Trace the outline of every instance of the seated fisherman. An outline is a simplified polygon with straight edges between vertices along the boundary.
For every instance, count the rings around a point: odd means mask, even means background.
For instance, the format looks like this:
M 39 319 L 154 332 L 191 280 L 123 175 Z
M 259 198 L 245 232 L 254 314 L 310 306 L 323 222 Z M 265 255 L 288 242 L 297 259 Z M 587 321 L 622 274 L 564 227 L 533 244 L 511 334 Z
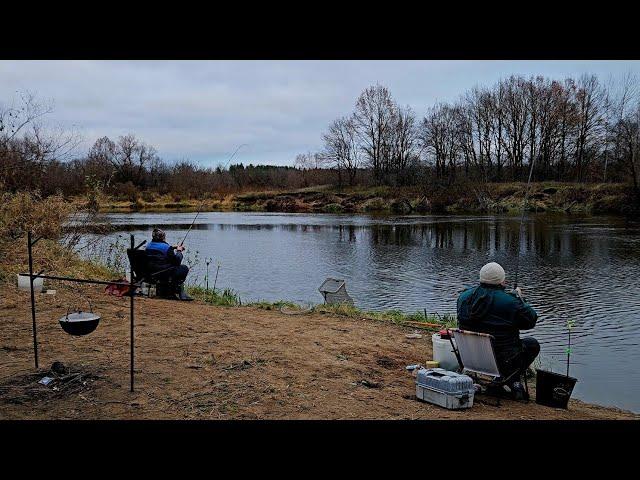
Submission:
M 184 284 L 190 268 L 181 264 L 183 257 L 182 252 L 184 249 L 184 245 L 172 246 L 165 241 L 166 237 L 165 232 L 158 228 L 154 228 L 152 234 L 152 241 L 147 246 L 145 251 L 151 273 L 158 273 L 154 276 L 158 281 L 166 283 L 169 282 L 176 286 L 176 290 L 180 300 L 193 300 L 185 291 Z
M 520 379 L 541 350 L 538 341 L 530 337 L 520 339 L 519 331 L 533 329 L 537 320 L 537 312 L 525 302 L 519 287 L 513 292 L 506 292 L 505 271 L 498 263 L 492 262 L 483 266 L 480 271 L 480 285 L 466 290 L 459 297 L 457 303 L 457 311 L 458 325 L 460 329 L 490 334 L 494 337 L 494 348 L 500 373 L 505 377 L 517 371 L 509 386 L 513 398 L 519 400 L 528 398 Z

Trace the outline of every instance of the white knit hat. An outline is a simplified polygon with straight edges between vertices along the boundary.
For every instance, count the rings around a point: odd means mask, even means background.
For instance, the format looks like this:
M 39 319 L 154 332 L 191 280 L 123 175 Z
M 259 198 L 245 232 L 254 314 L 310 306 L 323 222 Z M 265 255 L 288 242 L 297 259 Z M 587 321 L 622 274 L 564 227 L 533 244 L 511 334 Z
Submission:
M 493 285 L 498 285 L 505 281 L 505 272 L 502 266 L 495 262 L 491 262 L 483 266 L 480 271 L 480 282 L 483 283 Z

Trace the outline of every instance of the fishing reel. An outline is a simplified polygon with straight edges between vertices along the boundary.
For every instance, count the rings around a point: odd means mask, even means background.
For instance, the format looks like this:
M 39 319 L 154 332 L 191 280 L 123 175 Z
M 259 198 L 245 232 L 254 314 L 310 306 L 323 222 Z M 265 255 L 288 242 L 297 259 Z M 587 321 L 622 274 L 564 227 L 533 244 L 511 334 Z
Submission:
M 519 298 L 523 301 L 525 300 L 521 290 L 517 285 L 513 285 L 515 286 L 511 289 L 506 291 L 512 294 Z

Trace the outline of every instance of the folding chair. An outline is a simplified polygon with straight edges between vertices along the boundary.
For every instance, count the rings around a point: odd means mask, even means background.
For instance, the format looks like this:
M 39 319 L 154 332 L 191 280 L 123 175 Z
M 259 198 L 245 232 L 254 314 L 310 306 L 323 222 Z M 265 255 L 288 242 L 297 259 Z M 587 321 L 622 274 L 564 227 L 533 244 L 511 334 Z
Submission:
M 493 336 L 488 334 L 458 329 L 453 329 L 451 332 L 455 341 L 455 345 L 452 345 L 461 366 L 461 371 L 471 373 L 477 383 L 486 385 L 488 394 L 490 388 L 501 388 L 512 380 L 515 375 L 519 374 L 518 370 L 505 377 L 502 376 L 499 370 L 493 346 Z M 491 378 L 488 382 L 479 379 L 479 375 Z M 528 397 L 528 387 L 525 374 L 525 389 Z M 497 406 L 500 406 L 500 396 L 497 396 Z
M 165 269 L 154 273 L 150 270 L 147 257 L 144 249 L 140 249 L 146 242 L 146 240 L 133 249 L 127 249 L 127 254 L 131 269 L 133 283 L 145 282 L 150 285 L 156 285 L 156 288 L 160 291 L 156 294 L 159 296 L 163 296 L 160 292 L 164 294 L 172 293 L 176 291 L 176 287 L 170 282 L 163 282 L 156 276 L 172 268 Z

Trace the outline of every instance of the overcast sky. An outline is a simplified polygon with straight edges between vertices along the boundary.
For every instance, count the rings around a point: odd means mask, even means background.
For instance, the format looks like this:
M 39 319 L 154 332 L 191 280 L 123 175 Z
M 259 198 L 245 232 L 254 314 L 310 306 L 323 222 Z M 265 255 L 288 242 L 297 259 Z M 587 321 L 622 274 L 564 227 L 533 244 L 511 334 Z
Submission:
M 53 100 L 55 111 L 49 118 L 58 124 L 79 129 L 84 140 L 78 153 L 84 153 L 97 138 L 105 135 L 112 138 L 129 133 L 156 147 L 161 157 L 169 161 L 188 159 L 209 166 L 224 164 L 239 144 L 248 144 L 235 155 L 234 162 L 276 164 L 292 164 L 296 154 L 321 149 L 321 135 L 331 121 L 352 111 L 357 95 L 369 85 L 380 83 L 388 87 L 399 104 L 410 105 L 420 116 L 437 101 L 452 101 L 474 85 L 489 85 L 512 74 L 543 75 L 558 79 L 588 73 L 595 73 L 605 82 L 611 77 L 618 78 L 628 72 L 640 74 L 640 61 L 0 61 L 0 103 L 7 103 L 20 91 L 30 91 L 43 100 Z

